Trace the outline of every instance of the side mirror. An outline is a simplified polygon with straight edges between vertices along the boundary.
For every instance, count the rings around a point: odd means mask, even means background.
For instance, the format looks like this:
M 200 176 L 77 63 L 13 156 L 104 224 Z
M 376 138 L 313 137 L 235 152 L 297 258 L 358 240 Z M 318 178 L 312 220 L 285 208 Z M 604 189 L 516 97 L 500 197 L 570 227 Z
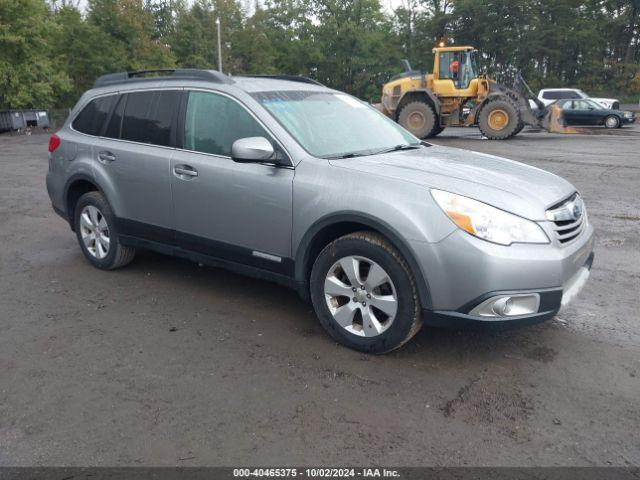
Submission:
M 232 145 L 231 152 L 232 160 L 239 163 L 265 163 L 274 159 L 274 148 L 270 141 L 263 137 L 249 137 L 236 140 Z

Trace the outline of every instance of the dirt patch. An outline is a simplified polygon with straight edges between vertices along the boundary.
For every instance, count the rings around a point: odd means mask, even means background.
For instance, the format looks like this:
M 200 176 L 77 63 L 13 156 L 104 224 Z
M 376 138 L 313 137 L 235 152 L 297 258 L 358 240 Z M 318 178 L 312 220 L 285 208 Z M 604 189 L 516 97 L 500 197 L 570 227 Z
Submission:
M 612 217 L 620 220 L 633 221 L 640 221 L 640 216 L 622 215 L 615 215 Z
M 523 438 L 524 428 L 534 409 L 532 400 L 525 395 L 519 387 L 502 383 L 486 382 L 479 378 L 475 378 L 461 388 L 456 397 L 446 402 L 441 409 L 445 417 L 452 417 L 472 424 L 488 426 L 513 438 Z
M 549 363 L 553 361 L 556 357 L 558 352 L 553 349 L 548 347 L 542 346 L 529 351 L 525 355 L 525 357 L 534 360 L 544 363 Z
M 606 247 L 618 247 L 623 246 L 625 242 L 625 238 L 602 238 L 599 243 L 603 246 Z

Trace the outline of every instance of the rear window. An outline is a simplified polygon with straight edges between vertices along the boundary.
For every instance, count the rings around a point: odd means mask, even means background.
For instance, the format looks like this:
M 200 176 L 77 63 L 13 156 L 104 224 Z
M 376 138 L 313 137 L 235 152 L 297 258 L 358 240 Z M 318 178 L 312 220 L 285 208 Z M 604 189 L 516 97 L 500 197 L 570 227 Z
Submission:
M 121 128 L 121 139 L 164 146 L 169 146 L 171 142 L 171 130 L 173 122 L 178 110 L 181 91 L 151 91 L 149 92 L 137 92 L 127 94 L 124 109 L 124 115 Z M 109 130 L 113 131 L 118 127 L 114 126 Z
M 116 101 L 117 95 L 100 97 L 89 102 L 73 121 L 72 124 L 73 129 L 79 132 L 91 135 L 101 135 L 105 123 L 113 105 Z

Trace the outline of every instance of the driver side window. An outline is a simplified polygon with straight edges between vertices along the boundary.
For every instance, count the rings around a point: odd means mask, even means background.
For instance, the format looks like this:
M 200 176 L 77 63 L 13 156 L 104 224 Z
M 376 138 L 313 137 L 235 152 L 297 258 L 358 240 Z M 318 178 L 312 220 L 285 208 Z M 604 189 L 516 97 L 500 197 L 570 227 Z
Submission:
M 187 103 L 184 132 L 184 148 L 188 150 L 230 157 L 232 144 L 238 139 L 248 137 L 265 137 L 270 139 L 269 135 L 259 123 L 236 101 L 226 96 L 208 92 L 192 91 L 189 95 Z
M 574 104 L 574 109 L 579 110 L 588 110 L 589 108 L 589 104 L 586 102 L 582 100 L 577 100 L 573 102 Z

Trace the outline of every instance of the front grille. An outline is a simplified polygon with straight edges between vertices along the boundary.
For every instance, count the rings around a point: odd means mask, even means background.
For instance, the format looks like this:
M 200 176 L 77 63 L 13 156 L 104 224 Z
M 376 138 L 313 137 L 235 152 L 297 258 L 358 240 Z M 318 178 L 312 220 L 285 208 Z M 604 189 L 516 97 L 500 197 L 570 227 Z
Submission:
M 586 214 L 583 202 L 580 196 L 576 193 L 567 199 L 554 206 L 546 212 L 546 218 L 552 222 L 557 238 L 561 244 L 566 244 L 577 238 L 583 230 L 586 224 Z
M 583 226 L 583 217 L 581 217 L 576 221 L 572 222 L 568 221 L 562 221 L 554 222 L 555 226 L 554 228 L 556 232 L 558 240 L 562 243 L 567 243 L 574 239 L 581 233 Z

